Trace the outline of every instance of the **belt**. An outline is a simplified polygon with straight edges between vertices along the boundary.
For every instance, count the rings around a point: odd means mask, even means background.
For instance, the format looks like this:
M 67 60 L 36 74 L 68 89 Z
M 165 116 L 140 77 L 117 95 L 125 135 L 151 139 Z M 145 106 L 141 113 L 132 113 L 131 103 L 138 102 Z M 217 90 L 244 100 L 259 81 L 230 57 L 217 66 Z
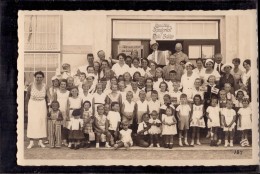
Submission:
M 44 98 L 39 99 L 35 98 L 30 98 L 31 100 L 36 101 L 41 101 L 46 99 Z

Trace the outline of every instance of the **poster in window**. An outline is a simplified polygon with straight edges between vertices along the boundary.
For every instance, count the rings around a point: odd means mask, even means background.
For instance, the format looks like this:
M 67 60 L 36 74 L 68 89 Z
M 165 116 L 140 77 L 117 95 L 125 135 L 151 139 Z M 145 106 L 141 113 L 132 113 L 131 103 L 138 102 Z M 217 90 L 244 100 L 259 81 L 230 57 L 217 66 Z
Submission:
M 202 45 L 202 58 L 207 58 L 205 59 L 209 58 L 213 58 L 215 53 L 214 54 L 215 50 L 214 52 L 215 48 L 215 46 L 213 45 Z
M 188 49 L 189 57 L 189 59 L 194 59 L 201 58 L 201 45 L 190 45 Z
M 143 58 L 143 49 L 144 49 L 143 45 L 118 45 L 118 54 L 121 53 L 125 53 L 127 55 L 131 55 L 131 53 L 133 50 L 137 50 L 138 54 L 138 58 L 139 57 Z
M 151 38 L 155 40 L 176 40 L 176 23 L 167 21 L 165 22 L 159 22 L 151 23 Z

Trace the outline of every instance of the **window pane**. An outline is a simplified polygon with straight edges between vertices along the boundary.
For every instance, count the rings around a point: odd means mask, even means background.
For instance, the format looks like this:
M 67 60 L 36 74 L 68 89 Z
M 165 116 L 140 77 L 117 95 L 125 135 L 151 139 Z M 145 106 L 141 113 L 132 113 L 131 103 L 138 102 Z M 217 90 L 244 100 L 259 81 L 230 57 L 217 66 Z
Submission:
M 35 71 L 46 71 L 46 54 L 35 54 Z
M 55 72 L 47 72 L 46 77 L 45 76 L 46 80 L 47 86 L 52 86 L 52 82 L 51 79 L 54 75 L 55 77 Z
M 34 54 L 24 54 L 24 65 L 25 71 L 34 71 Z
M 46 50 L 47 46 L 46 48 L 47 43 L 46 45 L 47 42 L 46 33 L 37 33 L 35 37 L 35 50 Z
M 47 71 L 56 71 L 56 68 L 58 68 L 58 60 L 59 62 L 58 58 L 58 54 L 48 54 L 47 57 Z
M 24 76 L 25 80 L 24 78 L 25 82 L 25 86 L 27 84 L 32 84 L 30 83 L 34 82 L 34 72 L 24 72 Z

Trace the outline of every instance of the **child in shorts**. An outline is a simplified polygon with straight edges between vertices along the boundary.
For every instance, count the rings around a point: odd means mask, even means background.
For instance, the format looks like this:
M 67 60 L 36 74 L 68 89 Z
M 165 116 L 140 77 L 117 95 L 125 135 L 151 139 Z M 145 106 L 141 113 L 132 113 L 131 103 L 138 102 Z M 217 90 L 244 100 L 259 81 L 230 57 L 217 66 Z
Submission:
M 182 94 L 180 97 L 180 104 L 176 109 L 177 113 L 177 117 L 179 122 L 178 129 L 179 127 L 179 146 L 183 146 L 182 140 L 183 134 L 184 131 L 184 144 L 188 146 L 189 144 L 187 140 L 187 134 L 189 129 L 189 125 L 191 114 L 191 109 L 187 102 L 187 96 L 186 94 Z

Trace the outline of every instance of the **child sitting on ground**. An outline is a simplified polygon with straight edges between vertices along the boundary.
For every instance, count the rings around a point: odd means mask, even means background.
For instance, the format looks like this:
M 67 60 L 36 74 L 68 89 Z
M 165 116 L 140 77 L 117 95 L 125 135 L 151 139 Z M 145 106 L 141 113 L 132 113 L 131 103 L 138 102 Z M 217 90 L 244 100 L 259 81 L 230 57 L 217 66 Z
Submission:
M 119 142 L 118 140 L 114 146 L 115 149 L 117 149 L 121 147 L 125 147 L 127 151 L 133 144 L 133 141 L 131 136 L 132 132 L 132 130 L 128 128 L 129 123 L 127 122 L 129 121 L 123 121 L 122 124 L 123 129 L 121 131 L 120 129 L 119 136 Z

